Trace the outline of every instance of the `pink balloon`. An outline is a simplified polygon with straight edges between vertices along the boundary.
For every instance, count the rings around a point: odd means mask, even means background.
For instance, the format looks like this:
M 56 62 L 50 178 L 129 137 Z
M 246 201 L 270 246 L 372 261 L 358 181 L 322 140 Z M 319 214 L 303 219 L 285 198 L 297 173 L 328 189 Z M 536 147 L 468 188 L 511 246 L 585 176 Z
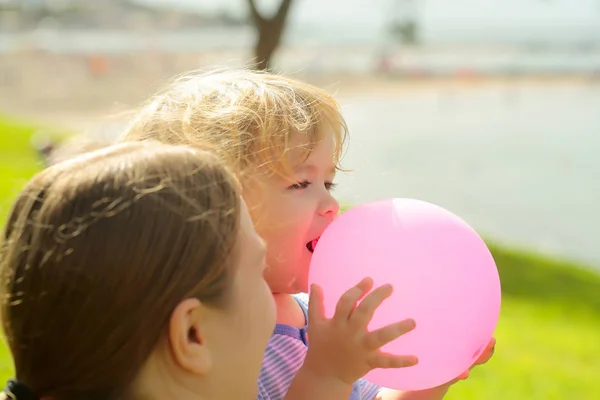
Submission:
M 369 326 L 370 331 L 406 318 L 414 318 L 417 328 L 383 347 L 381 351 L 404 355 L 416 355 L 419 359 L 419 365 L 406 368 L 373 370 L 364 378 L 378 385 L 398 390 L 420 390 L 435 387 L 450 381 L 469 369 L 483 352 L 493 335 L 500 313 L 501 294 L 499 276 L 493 257 L 483 241 L 473 229 L 460 218 L 441 207 L 417 200 L 405 199 L 386 199 L 358 206 L 343 214 L 330 225 L 320 238 L 312 258 L 308 282 L 320 284 L 324 289 L 326 316 L 333 316 L 336 304 L 341 295 L 365 277 L 373 277 L 376 287 L 390 282 L 394 288 L 394 294 L 378 308 Z

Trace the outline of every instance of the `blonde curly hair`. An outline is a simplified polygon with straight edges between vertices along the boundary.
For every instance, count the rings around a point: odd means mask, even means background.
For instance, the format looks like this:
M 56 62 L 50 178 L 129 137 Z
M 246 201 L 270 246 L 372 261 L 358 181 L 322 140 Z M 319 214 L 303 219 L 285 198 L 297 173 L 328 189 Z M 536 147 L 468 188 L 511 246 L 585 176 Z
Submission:
M 290 174 L 294 166 L 289 152 L 298 148 L 302 157 L 308 157 L 318 143 L 332 135 L 335 142 L 334 162 L 337 169 L 342 170 L 340 163 L 348 131 L 338 103 L 329 93 L 312 85 L 281 75 L 241 69 L 189 73 L 177 78 L 164 89 L 153 97 L 138 111 L 119 141 L 155 140 L 169 144 L 212 146 L 238 175 L 253 174 L 259 171 L 283 175 Z

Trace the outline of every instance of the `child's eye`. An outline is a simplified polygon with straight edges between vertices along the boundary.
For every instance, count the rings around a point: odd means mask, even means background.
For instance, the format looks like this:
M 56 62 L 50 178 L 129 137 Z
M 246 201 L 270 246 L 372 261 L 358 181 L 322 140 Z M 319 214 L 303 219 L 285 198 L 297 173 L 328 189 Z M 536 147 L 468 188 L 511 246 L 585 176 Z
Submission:
M 333 191 L 337 186 L 337 184 L 333 182 L 325 182 L 325 188 L 329 191 Z
M 307 180 L 303 180 L 305 181 L 298 182 L 294 184 L 289 186 L 288 189 L 294 190 L 305 189 L 312 183 Z

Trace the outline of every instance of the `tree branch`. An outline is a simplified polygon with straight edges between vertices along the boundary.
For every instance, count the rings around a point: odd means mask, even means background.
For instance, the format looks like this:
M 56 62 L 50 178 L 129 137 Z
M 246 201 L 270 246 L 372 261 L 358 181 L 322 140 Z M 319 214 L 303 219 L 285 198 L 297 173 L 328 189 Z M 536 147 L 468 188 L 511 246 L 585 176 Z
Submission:
M 250 9 L 251 16 L 257 25 L 258 24 L 263 23 L 265 20 L 263 16 L 260 13 L 257 8 L 254 0 L 248 0 L 248 4 Z
M 289 11 L 292 1 L 293 0 L 282 0 L 282 1 L 278 10 L 274 17 L 274 19 L 280 22 L 285 20 Z

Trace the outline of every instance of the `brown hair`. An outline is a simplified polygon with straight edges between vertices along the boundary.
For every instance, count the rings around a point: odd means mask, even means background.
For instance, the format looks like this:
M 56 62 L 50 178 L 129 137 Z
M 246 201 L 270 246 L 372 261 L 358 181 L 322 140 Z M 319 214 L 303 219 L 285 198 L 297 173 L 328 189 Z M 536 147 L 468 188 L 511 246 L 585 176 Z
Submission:
M 209 141 L 240 177 L 241 173 L 255 173 L 257 168 L 265 167 L 268 173 L 289 174 L 293 166 L 289 164 L 288 152 L 292 149 L 291 141 L 294 135 L 300 135 L 302 149 L 306 158 L 320 141 L 332 134 L 336 142 L 335 163 L 338 168 L 347 134 L 347 127 L 336 100 L 327 92 L 309 84 L 279 75 L 255 71 L 237 69 L 188 74 L 175 80 L 162 92 L 153 97 L 137 114 L 122 136 L 121 141 L 131 141 L 153 139 L 164 143 L 194 145 L 199 142 Z
M 28 183 L 16 201 L 5 228 L 0 254 L 2 309 L 3 326 L 13 357 L 17 380 L 24 383 L 40 396 L 59 400 L 120 399 L 164 334 L 172 311 L 185 298 L 196 297 L 210 306 L 226 307 L 230 267 L 239 223 L 240 199 L 237 185 L 232 176 L 213 153 L 177 146 L 166 146 L 153 143 L 129 143 L 109 147 L 55 165 L 41 172 Z

